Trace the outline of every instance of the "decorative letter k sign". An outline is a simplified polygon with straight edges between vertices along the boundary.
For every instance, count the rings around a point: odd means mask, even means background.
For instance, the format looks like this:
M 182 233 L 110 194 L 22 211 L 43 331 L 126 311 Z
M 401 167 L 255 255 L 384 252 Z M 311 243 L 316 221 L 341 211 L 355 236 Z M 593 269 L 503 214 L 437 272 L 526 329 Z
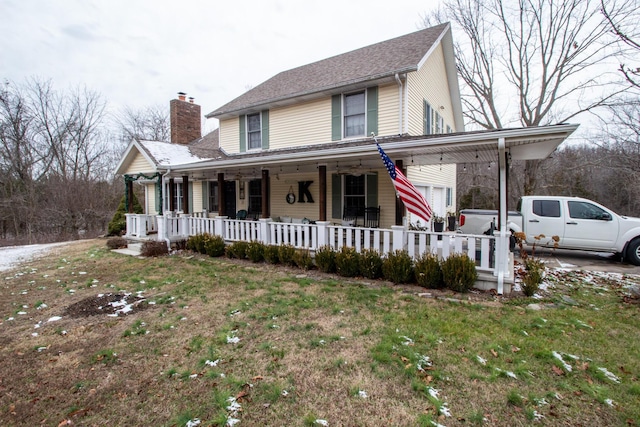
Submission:
M 309 186 L 314 182 L 312 181 L 298 181 L 299 192 L 298 203 L 306 203 L 304 202 L 314 203 L 313 197 L 312 196 L 309 190 Z

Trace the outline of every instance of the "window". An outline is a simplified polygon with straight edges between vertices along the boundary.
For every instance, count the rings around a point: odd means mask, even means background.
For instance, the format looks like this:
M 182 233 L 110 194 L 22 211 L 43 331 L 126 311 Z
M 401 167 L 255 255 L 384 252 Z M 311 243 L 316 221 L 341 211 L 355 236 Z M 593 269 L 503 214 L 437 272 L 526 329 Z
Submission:
M 594 220 L 611 219 L 610 215 L 603 209 L 599 207 L 587 202 L 577 201 L 569 201 L 568 204 L 569 214 L 571 218 L 580 219 L 590 219 Z
M 354 209 L 358 212 L 363 212 L 366 205 L 365 179 L 365 175 L 356 176 L 354 175 L 344 175 L 344 193 L 343 206 L 348 209 Z
M 435 134 L 440 134 L 444 132 L 444 121 L 442 116 L 437 112 L 435 112 Z
M 219 202 L 219 197 L 218 182 L 209 182 L 209 211 L 212 212 L 217 212 L 219 211 L 218 200 Z
M 332 218 L 341 219 L 345 209 L 355 209 L 363 215 L 365 207 L 378 207 L 378 174 L 348 175 L 332 174 L 331 188 Z
M 452 206 L 453 204 L 453 194 L 452 190 L 454 190 L 450 187 L 447 187 L 446 190 L 446 206 Z
M 261 179 L 249 181 L 248 210 L 249 214 L 261 214 L 262 210 L 262 188 Z
M 533 213 L 539 216 L 548 217 L 560 217 L 560 202 L 556 200 L 533 200 Z
M 173 204 L 175 211 L 183 211 L 183 186 L 182 182 L 173 182 Z M 169 186 L 171 185 L 167 181 L 165 194 L 167 195 L 166 200 L 167 206 L 165 206 L 165 210 L 171 210 L 171 206 L 169 203 L 169 195 L 171 194 Z
M 426 135 L 432 134 L 432 121 L 433 123 L 432 114 L 432 109 L 429 103 L 425 100 L 424 99 L 423 108 L 423 134 Z
M 262 148 L 261 127 L 261 122 L 260 113 L 252 114 L 246 116 L 247 124 L 247 129 L 248 149 L 251 150 L 258 149 Z
M 356 94 L 345 95 L 344 100 L 344 137 L 365 136 L 365 92 L 355 93 Z

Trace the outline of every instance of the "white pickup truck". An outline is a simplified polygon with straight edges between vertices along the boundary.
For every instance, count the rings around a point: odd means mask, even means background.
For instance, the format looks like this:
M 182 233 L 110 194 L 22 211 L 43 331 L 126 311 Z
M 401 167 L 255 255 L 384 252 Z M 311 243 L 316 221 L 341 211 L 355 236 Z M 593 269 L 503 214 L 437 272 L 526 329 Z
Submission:
M 513 233 L 524 232 L 527 245 L 535 244 L 544 246 L 552 236 L 560 237 L 558 248 L 617 253 L 621 255 L 629 262 L 635 265 L 640 265 L 640 218 L 627 217 L 618 215 L 609 209 L 590 200 L 574 197 L 546 196 L 526 196 L 521 198 L 518 204 L 518 212 L 508 212 L 507 229 Z M 459 221 L 459 232 L 466 234 L 487 234 L 497 222 L 498 212 L 489 210 L 461 210 Z M 543 234 L 549 239 L 536 242 L 534 237 Z

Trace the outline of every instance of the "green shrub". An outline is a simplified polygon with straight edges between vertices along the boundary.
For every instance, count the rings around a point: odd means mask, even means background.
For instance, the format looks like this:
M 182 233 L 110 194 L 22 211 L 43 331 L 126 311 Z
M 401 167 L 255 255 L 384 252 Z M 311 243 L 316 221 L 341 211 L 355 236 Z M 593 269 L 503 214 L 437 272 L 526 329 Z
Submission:
M 146 241 L 142 244 L 141 251 L 141 255 L 145 257 L 154 257 L 163 255 L 167 255 L 169 251 L 167 245 L 165 241 Z
M 294 261 L 295 247 L 289 244 L 283 244 L 278 247 L 278 258 L 281 264 L 292 266 L 296 265 Z
M 318 249 L 315 254 L 315 263 L 319 270 L 325 273 L 335 273 L 336 269 L 335 259 L 336 253 L 330 246 L 326 245 L 319 248 Z
M 245 259 L 246 257 L 248 247 L 248 243 L 244 241 L 237 241 L 228 246 L 227 246 L 225 251 L 226 255 L 230 258 Z
M 539 260 L 530 257 L 524 262 L 525 268 L 525 273 L 522 279 L 522 289 L 524 294 L 529 297 L 533 296 L 539 289 L 543 276 L 543 272 L 545 268 L 543 263 Z
M 444 287 L 443 275 L 440 261 L 436 254 L 426 253 L 416 260 L 414 268 L 415 277 L 418 284 L 426 288 L 437 289 Z
M 335 254 L 335 258 L 336 272 L 340 275 L 346 277 L 356 277 L 360 272 L 360 254 L 352 247 L 343 246 L 340 251 Z
M 264 252 L 264 258 L 267 263 L 274 264 L 278 264 L 279 262 L 279 246 L 269 245 L 265 247 Z
M 308 249 L 304 249 L 302 250 L 298 250 L 294 253 L 293 258 L 294 263 L 300 268 L 304 270 L 309 270 L 313 265 L 313 260 Z
M 125 214 L 128 213 L 125 204 L 125 196 L 123 196 L 112 219 L 108 225 L 108 236 L 117 236 L 123 234 L 126 230 L 126 219 Z M 132 202 L 133 204 L 133 213 L 139 214 L 143 214 L 143 209 L 134 193 Z
M 442 262 L 442 266 L 443 279 L 446 287 L 457 292 L 467 292 L 472 288 L 477 278 L 477 273 L 474 261 L 473 261 L 465 254 L 452 254 Z
M 205 233 L 206 234 L 199 234 L 188 237 L 186 244 L 186 249 L 204 254 L 206 252 L 204 248 L 204 244 L 205 236 L 209 235 Z
M 249 259 L 255 263 L 261 262 L 264 260 L 264 256 L 265 246 L 262 242 L 253 240 L 249 243 L 247 249 L 246 254 Z
M 128 243 L 126 239 L 122 237 L 114 237 L 107 240 L 106 244 L 108 248 L 113 250 L 114 249 L 126 248 L 128 245 Z
M 397 284 L 410 282 L 413 278 L 414 273 L 413 270 L 413 261 L 406 250 L 397 250 L 388 254 L 383 261 L 382 270 L 384 278 Z
M 225 254 L 225 242 L 222 236 L 205 234 L 203 239 L 202 248 L 203 252 L 200 253 L 205 253 L 212 257 L 219 257 Z
M 371 279 L 379 279 L 382 275 L 382 258 L 380 254 L 377 250 L 371 249 L 364 249 L 360 255 L 360 273 L 365 277 Z

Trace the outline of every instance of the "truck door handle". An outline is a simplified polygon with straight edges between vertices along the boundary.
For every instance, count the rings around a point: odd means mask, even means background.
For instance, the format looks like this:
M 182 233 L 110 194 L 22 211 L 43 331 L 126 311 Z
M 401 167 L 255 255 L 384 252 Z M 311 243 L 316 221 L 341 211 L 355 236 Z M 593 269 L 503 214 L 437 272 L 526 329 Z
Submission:
M 539 220 L 535 219 L 530 219 L 529 222 L 534 223 L 539 223 Z
M 578 223 L 574 221 L 570 222 L 565 223 L 568 225 L 577 225 Z

